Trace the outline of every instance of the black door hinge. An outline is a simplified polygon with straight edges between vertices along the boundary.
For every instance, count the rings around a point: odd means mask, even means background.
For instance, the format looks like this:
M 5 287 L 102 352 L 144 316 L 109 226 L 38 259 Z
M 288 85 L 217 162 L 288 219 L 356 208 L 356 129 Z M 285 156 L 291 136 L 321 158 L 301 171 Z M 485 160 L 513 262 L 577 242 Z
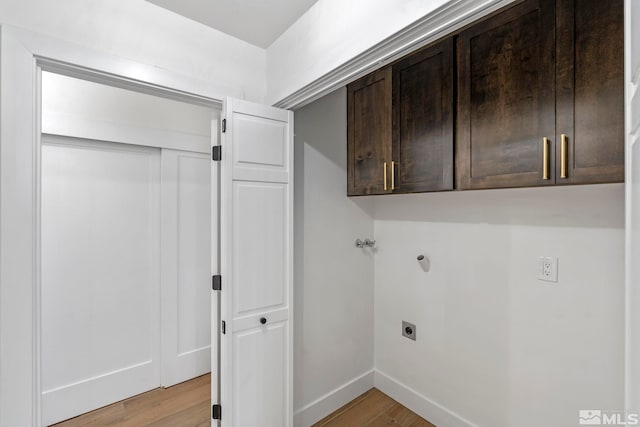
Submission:
M 212 419 L 217 420 L 221 420 L 221 405 L 217 404 L 213 405 L 212 406 Z
M 212 278 L 212 289 L 216 291 L 221 291 L 221 275 L 213 275 Z
M 227 125 L 226 119 L 223 119 L 222 122 L 222 133 L 226 133 L 226 129 Z
M 221 161 L 222 159 L 222 146 L 218 145 L 216 146 L 212 146 L 212 160 L 217 161 Z
M 222 334 L 226 334 L 226 322 L 224 321 L 221 322 L 222 330 Z

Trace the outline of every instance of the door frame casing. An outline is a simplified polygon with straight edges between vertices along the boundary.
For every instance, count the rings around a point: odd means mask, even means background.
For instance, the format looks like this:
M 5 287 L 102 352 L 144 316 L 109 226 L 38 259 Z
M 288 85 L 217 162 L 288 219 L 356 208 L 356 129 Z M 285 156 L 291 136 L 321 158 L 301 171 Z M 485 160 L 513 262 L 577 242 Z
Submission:
M 40 317 L 40 158 L 41 137 L 40 98 L 41 71 L 45 70 L 145 93 L 221 109 L 224 92 L 230 92 L 226 88 L 144 64 L 88 49 L 3 24 L 0 28 L 0 165 L 0 297 L 0 425 L 41 426 Z
M 625 135 L 626 139 L 625 156 L 625 200 L 626 204 L 625 245 L 625 259 L 626 263 L 625 276 L 625 410 L 636 411 L 640 410 L 640 324 L 640 277 L 637 261 L 633 259 L 640 247 L 640 234 L 637 229 L 638 217 L 637 206 L 640 206 L 640 191 L 638 179 L 640 165 L 634 155 L 640 148 L 640 89 L 640 58 L 637 38 L 633 38 L 632 24 L 635 15 L 640 14 L 640 8 L 635 0 L 625 0 Z

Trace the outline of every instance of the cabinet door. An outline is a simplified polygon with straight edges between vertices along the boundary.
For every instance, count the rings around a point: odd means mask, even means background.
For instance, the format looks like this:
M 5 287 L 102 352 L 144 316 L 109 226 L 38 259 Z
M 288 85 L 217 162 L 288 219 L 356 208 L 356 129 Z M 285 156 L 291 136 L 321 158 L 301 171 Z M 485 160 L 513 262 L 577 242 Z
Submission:
M 404 193 L 411 192 L 453 190 L 453 39 L 448 39 L 419 52 L 394 65 L 393 70 L 393 157 L 396 175 L 394 192 Z
M 348 195 L 382 194 L 390 191 L 390 170 L 389 165 L 391 158 L 392 101 L 391 68 L 387 67 L 369 75 L 349 85 L 348 92 Z
M 556 171 L 558 184 L 594 183 L 624 181 L 624 7 L 623 0 L 600 1 L 596 0 L 557 0 L 557 100 Z
M 458 41 L 458 93 L 457 184 L 459 189 L 513 187 L 546 185 L 554 183 L 553 165 L 554 161 L 553 138 L 555 133 L 554 46 L 554 0 L 528 0 L 466 30 L 460 34 Z

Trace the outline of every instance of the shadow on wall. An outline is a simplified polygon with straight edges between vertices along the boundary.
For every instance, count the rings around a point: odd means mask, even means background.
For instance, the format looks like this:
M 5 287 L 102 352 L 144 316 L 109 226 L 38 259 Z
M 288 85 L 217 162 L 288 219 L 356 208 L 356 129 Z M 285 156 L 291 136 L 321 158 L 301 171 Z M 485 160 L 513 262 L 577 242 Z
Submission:
M 309 425 L 317 415 L 325 416 L 317 402 L 337 389 L 371 371 L 373 367 L 373 338 L 374 272 L 372 251 L 354 248 L 356 238 L 373 238 L 374 229 L 369 200 L 352 200 L 346 197 L 346 92 L 343 88 L 295 112 L 295 140 L 294 263 L 295 297 L 294 316 L 294 376 L 296 425 Z
M 591 185 L 533 188 L 459 191 L 433 193 L 361 197 L 363 204 L 366 200 L 372 203 L 374 220 L 417 221 L 464 223 L 476 223 L 562 227 L 586 227 L 623 229 L 625 212 L 624 193 L 624 183 Z

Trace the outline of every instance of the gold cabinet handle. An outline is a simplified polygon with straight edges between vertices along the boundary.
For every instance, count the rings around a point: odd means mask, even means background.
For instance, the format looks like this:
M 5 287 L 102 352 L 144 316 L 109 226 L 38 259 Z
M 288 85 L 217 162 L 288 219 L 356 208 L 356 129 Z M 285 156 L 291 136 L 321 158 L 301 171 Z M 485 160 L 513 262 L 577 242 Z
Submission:
M 567 139 L 567 135 L 563 134 L 561 134 L 561 170 L 560 177 L 563 178 L 567 178 L 567 144 L 568 146 Z
M 392 191 L 395 190 L 395 162 L 393 161 L 391 161 L 391 189 Z
M 545 180 L 549 180 L 549 141 L 547 137 L 543 137 L 543 174 L 542 179 Z
M 386 191 L 388 190 L 387 183 L 387 162 L 384 162 L 383 168 L 384 172 L 383 171 L 384 187 L 384 191 Z

